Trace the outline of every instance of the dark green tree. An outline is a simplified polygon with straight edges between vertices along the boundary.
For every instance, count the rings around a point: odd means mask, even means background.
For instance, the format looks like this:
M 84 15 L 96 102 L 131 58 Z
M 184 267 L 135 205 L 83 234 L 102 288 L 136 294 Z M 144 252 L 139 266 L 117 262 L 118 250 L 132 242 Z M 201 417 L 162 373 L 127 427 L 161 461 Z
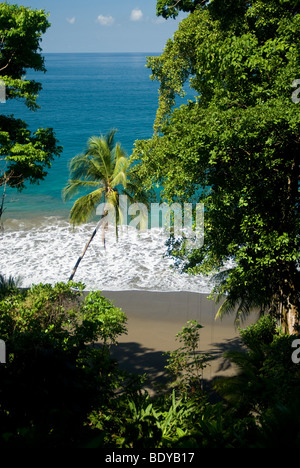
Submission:
M 42 85 L 34 80 L 27 79 L 25 75 L 27 70 L 41 71 L 45 72 L 44 58 L 41 54 L 40 42 L 42 34 L 46 32 L 50 25 L 47 18 L 47 14 L 42 10 L 35 10 L 25 7 L 1 2 L 0 7 L 0 74 L 1 86 L 5 88 L 5 100 L 16 99 L 23 101 L 28 108 L 34 111 L 39 107 L 37 103 L 38 93 L 42 90 Z M 21 189 L 25 187 L 25 182 L 36 183 L 44 179 L 54 157 L 59 156 L 61 151 L 52 129 L 48 128 L 39 128 L 33 134 L 28 128 L 26 122 L 11 115 L 2 114 L 0 118 L 0 184 Z M 5 112 L 5 104 L 0 104 Z
M 166 18 L 170 17 L 174 18 L 178 16 L 179 11 L 192 12 L 196 9 L 198 5 L 204 5 L 208 0 L 157 0 L 157 15 Z
M 215 292 L 227 298 L 219 310 L 219 315 L 235 310 L 238 320 L 254 308 L 270 313 L 277 318 L 286 332 L 297 333 L 299 318 L 299 156 L 299 132 L 300 114 L 292 85 L 300 76 L 300 1 L 273 0 L 233 1 L 212 0 L 208 2 L 173 2 L 177 9 L 185 10 L 189 3 L 191 13 L 180 24 L 173 38 L 168 41 L 161 56 L 148 58 L 148 67 L 152 69 L 152 78 L 160 82 L 159 103 L 153 137 L 149 140 L 136 142 L 133 157 L 135 175 L 140 177 L 142 185 L 149 186 L 159 183 L 163 188 L 162 195 L 167 201 L 195 199 L 197 193 L 205 207 L 205 243 L 200 247 L 189 251 L 181 241 L 173 245 L 173 252 L 182 262 L 182 268 L 193 273 L 217 273 Z M 177 95 L 183 95 L 188 83 L 195 95 L 194 99 L 179 107 L 175 107 Z M 169 11 L 170 2 L 161 0 L 158 4 L 161 13 Z

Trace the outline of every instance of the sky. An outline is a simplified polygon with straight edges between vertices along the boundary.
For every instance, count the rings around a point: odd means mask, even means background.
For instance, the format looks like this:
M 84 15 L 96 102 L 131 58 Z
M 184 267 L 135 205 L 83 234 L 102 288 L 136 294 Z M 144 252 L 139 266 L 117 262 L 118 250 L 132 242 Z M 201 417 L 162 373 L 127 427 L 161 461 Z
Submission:
M 179 21 L 184 18 L 183 14 L 175 20 L 171 19 L 165 20 L 156 16 L 156 0 L 33 0 L 13 0 L 6 3 L 27 6 L 38 10 L 42 9 L 49 13 L 49 21 L 52 25 L 43 36 L 41 46 L 44 53 L 73 52 L 162 52 L 167 40 L 172 37 L 178 26 Z

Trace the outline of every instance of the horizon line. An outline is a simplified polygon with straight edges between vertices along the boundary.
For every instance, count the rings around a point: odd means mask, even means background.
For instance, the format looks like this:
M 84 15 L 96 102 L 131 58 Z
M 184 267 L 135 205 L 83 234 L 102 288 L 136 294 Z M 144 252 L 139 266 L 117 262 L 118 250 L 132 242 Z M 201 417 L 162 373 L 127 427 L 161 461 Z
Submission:
M 152 54 L 163 53 L 163 51 L 150 51 L 152 52 L 146 51 L 107 51 L 109 52 L 101 51 L 84 51 L 86 52 L 78 51 L 45 51 L 40 52 L 43 54 L 114 54 L 112 53 L 119 54 Z

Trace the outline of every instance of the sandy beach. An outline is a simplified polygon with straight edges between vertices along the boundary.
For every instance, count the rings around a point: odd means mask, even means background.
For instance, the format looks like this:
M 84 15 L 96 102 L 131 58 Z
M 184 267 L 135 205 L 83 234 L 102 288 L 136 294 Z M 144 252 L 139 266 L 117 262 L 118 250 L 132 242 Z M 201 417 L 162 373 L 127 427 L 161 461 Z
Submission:
M 215 318 L 218 307 L 213 301 L 208 299 L 208 295 L 189 292 L 157 292 L 136 290 L 134 291 L 102 291 L 102 294 L 123 310 L 128 318 L 128 334 L 119 337 L 117 346 L 112 347 L 112 354 L 119 362 L 121 367 L 140 374 L 147 374 L 150 382 L 160 382 L 164 379 L 166 359 L 163 353 L 178 348 L 180 344 L 175 337 L 188 320 L 196 320 L 204 327 L 200 331 L 200 351 L 211 354 L 214 358 L 208 367 L 204 369 L 203 378 L 209 381 L 218 376 L 228 375 L 236 370 L 224 359 L 223 354 L 226 350 L 240 345 L 239 331 L 234 326 L 234 315 L 226 317 L 222 320 Z M 248 325 L 257 318 L 253 316 L 243 327 Z

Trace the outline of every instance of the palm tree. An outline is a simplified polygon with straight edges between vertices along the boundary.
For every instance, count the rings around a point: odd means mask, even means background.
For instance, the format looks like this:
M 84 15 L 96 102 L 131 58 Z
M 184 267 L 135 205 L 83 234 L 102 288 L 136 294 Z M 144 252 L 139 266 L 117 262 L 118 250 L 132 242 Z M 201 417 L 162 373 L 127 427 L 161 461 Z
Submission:
M 114 142 L 114 136 L 117 130 L 112 130 L 105 136 L 94 136 L 89 139 L 86 152 L 78 155 L 73 158 L 70 163 L 70 179 L 63 191 L 63 197 L 66 201 L 74 196 L 81 190 L 93 189 L 91 192 L 78 198 L 74 204 L 70 212 L 70 220 L 73 225 L 79 225 L 87 222 L 92 219 L 96 213 L 96 209 L 100 202 L 105 202 L 111 204 L 115 209 L 115 216 L 116 236 L 118 236 L 118 225 L 122 220 L 122 211 L 120 207 L 120 194 L 123 192 L 129 195 L 125 190 L 130 189 L 133 193 L 134 187 L 130 182 L 128 174 L 129 166 L 129 161 L 124 152 L 120 144 Z M 105 226 L 101 219 L 97 224 L 81 255 L 78 259 L 70 276 L 69 281 L 73 279 L 79 264 L 102 223 L 103 230 L 103 239 L 105 243 L 104 232 Z
M 21 277 L 17 277 L 9 276 L 8 278 L 1 274 L 0 275 L 0 299 L 2 299 L 9 295 L 13 293 L 16 293 L 21 286 L 22 281 Z

